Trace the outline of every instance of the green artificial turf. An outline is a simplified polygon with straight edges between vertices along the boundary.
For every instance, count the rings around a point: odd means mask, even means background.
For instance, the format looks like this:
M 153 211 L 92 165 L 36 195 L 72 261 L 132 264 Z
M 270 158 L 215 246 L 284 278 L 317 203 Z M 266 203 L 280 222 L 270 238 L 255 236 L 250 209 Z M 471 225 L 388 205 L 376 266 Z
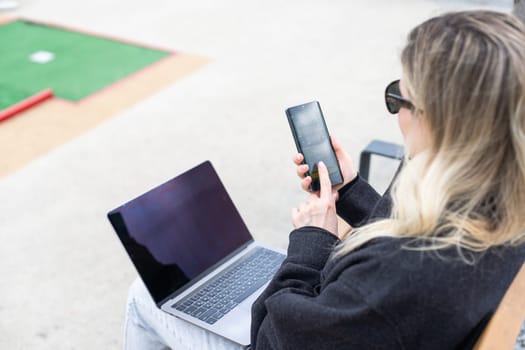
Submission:
M 117 41 L 34 23 L 22 20 L 18 20 L 0 26 L 0 111 L 47 88 L 51 88 L 56 96 L 73 101 L 78 101 L 91 94 L 171 54 L 170 52 L 150 49 Z M 50 53 L 55 57 L 47 63 L 36 63 L 30 59 L 33 54 L 41 51 Z

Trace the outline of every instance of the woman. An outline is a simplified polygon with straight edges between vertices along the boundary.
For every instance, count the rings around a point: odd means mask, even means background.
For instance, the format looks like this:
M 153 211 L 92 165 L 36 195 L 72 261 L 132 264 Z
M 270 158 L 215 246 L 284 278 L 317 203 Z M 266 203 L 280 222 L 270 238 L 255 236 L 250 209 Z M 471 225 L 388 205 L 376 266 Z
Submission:
M 332 189 L 325 165 L 320 164 L 321 192 L 309 195 L 307 202 L 291 212 L 295 230 L 291 233 L 287 258 L 266 290 L 252 306 L 252 346 L 253 350 L 270 349 L 466 349 L 472 347 L 525 258 L 525 68 L 525 26 L 507 14 L 481 11 L 446 14 L 426 21 L 411 32 L 402 54 L 403 78 L 388 86 L 386 96 L 388 111 L 398 114 L 407 153 L 407 161 L 393 183 L 392 189 L 382 198 L 357 175 L 350 159 L 337 142 L 333 142 L 345 179 L 343 187 Z M 138 301 L 132 289 L 129 308 L 134 326 L 127 326 L 132 338 L 137 334 L 135 327 L 147 328 L 161 343 L 167 328 L 143 319 L 145 312 L 134 306 Z M 184 335 L 185 331 L 200 332 L 189 326 L 170 346 L 183 347 L 205 338 L 207 348 L 236 348 L 218 337 L 204 333 Z M 336 212 L 355 228 L 347 237 L 337 237 Z M 307 189 L 312 179 L 302 176 L 307 170 L 299 154 L 295 160 L 302 187 Z

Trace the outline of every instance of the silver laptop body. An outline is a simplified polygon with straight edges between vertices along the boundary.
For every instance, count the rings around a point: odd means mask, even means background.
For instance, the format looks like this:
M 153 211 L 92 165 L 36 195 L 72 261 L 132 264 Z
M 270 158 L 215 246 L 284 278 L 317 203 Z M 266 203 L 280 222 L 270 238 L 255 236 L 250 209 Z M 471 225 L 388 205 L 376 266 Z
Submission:
M 108 213 L 108 217 L 144 283 L 158 307 L 164 311 L 245 346 L 250 345 L 251 305 L 264 289 L 284 258 L 286 252 L 256 243 L 253 239 L 210 162 L 207 161 L 153 189 Z

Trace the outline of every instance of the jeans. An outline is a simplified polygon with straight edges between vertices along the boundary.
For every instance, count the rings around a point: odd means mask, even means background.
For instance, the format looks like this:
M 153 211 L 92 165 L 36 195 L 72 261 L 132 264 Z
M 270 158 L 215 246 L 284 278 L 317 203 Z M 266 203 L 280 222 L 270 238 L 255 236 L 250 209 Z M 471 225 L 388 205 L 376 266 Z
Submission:
M 126 314 L 124 348 L 126 350 L 164 350 L 168 349 L 179 350 L 202 350 L 206 349 L 213 350 L 239 350 L 244 349 L 242 346 L 222 337 L 171 315 L 162 311 L 156 306 L 147 290 L 141 280 L 138 277 L 133 283 L 129 291 Z

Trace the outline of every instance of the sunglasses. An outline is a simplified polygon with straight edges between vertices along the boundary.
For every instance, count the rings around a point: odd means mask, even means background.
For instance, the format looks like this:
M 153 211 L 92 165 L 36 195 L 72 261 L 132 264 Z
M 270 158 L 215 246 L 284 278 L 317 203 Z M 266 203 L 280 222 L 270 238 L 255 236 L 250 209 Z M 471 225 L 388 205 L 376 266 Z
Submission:
M 400 89 L 400 79 L 392 82 L 386 87 L 385 94 L 385 98 L 386 106 L 388 110 L 391 114 L 397 114 L 401 108 L 406 108 L 411 110 L 415 109 L 414 105 L 406 98 L 402 97 Z

